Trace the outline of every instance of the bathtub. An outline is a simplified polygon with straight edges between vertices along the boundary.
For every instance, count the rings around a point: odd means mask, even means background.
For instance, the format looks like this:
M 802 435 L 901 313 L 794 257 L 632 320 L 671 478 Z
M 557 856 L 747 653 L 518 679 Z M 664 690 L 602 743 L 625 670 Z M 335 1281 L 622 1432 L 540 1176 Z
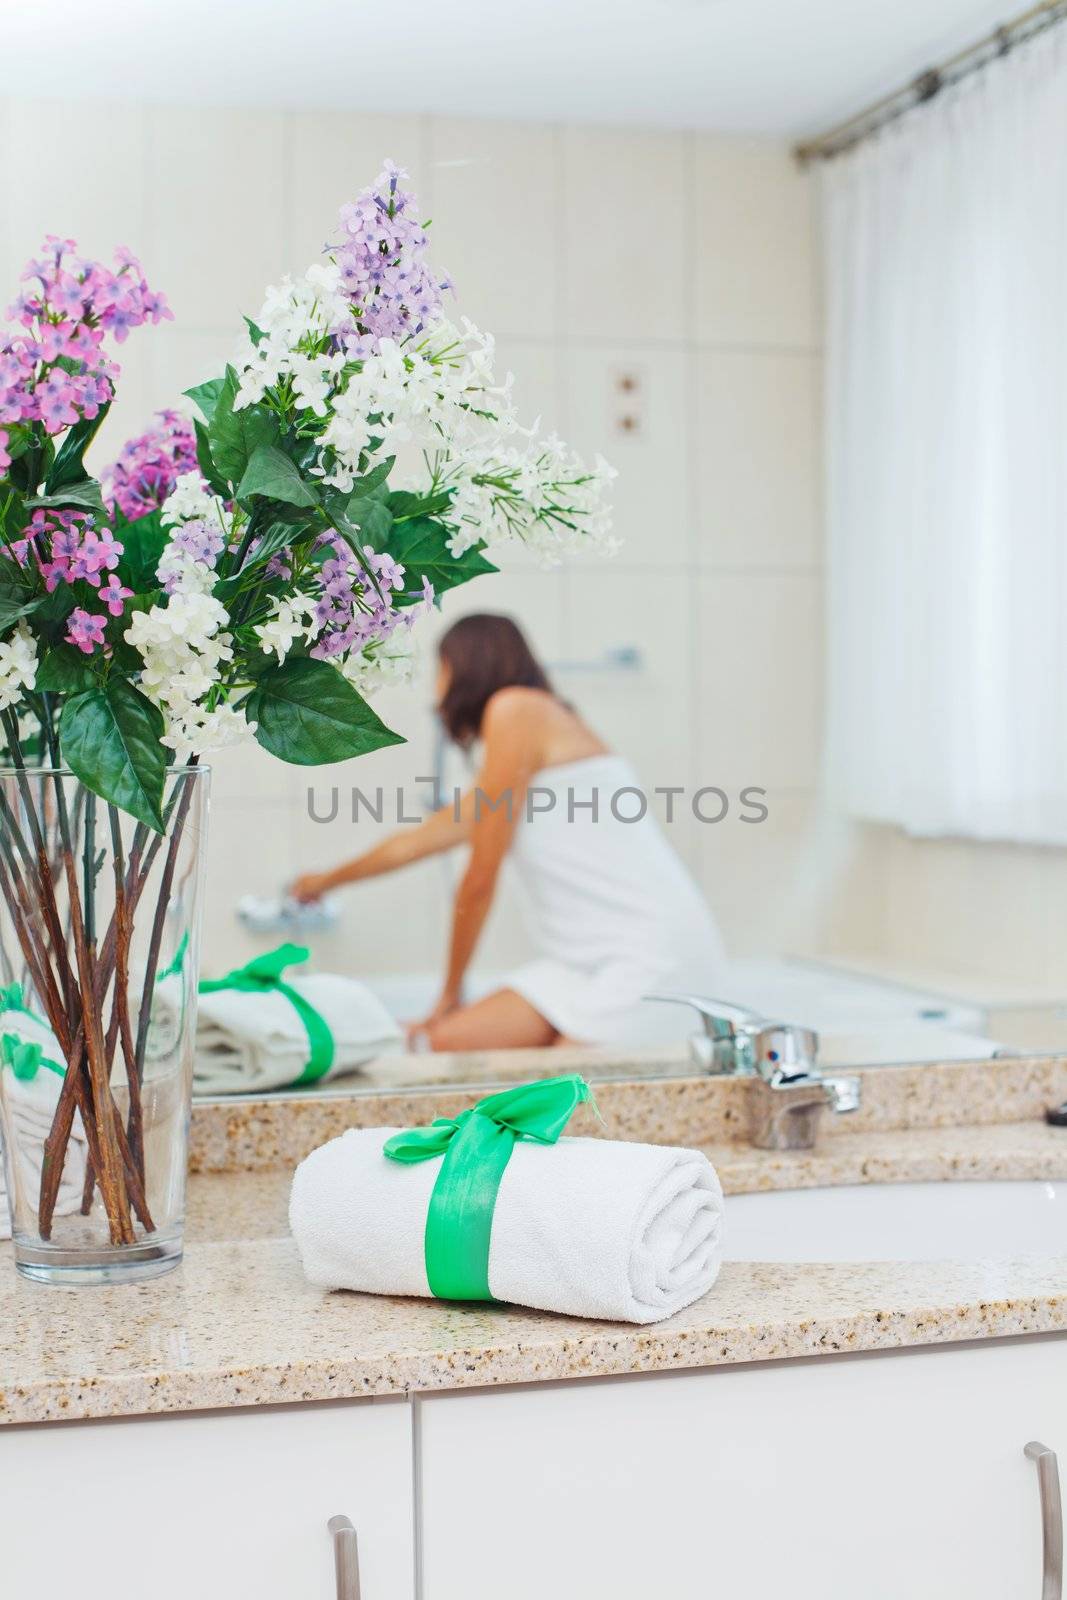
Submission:
M 820 1035 L 823 1063 L 858 1062 L 881 1064 L 988 1057 L 997 1051 L 997 1042 L 986 1035 L 986 1017 L 981 1007 L 810 961 L 785 958 L 745 958 L 731 962 L 719 998 L 766 1016 L 814 1028 Z M 364 979 L 395 1016 L 405 1021 L 427 1014 L 438 997 L 440 977 L 433 973 L 370 975 Z M 661 1007 L 664 1045 L 682 1042 L 697 1024 L 694 1014 L 683 1008 Z M 467 983 L 468 998 L 477 999 L 500 985 L 497 974 L 479 969 Z

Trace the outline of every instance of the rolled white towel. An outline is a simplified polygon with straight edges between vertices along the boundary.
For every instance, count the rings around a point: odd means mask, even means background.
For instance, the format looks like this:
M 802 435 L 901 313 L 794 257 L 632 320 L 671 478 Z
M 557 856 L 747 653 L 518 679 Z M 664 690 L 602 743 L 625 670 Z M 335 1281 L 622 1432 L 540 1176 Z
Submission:
M 309 1059 L 309 1034 L 292 1000 L 279 990 L 248 991 L 219 988 L 199 995 L 194 1081 L 198 1093 L 219 1094 L 254 1092 L 291 1086 L 301 1078 Z M 284 981 L 320 1015 L 333 1038 L 333 1060 L 329 1070 L 315 1081 L 322 1082 L 355 1072 L 370 1059 L 402 1049 L 403 1035 L 396 1021 L 368 988 L 356 980 L 335 974 L 287 975 Z
M 694 1150 L 583 1138 L 563 1138 L 551 1146 L 518 1140 L 503 1174 L 493 1215 L 488 1278 L 495 1299 L 571 1315 L 644 1323 L 665 1319 L 702 1296 L 713 1284 L 721 1265 L 723 1196 L 718 1177 L 705 1156 Z M 401 1164 L 383 1155 L 384 1143 L 397 1129 L 351 1130 L 314 1151 L 295 1171 L 290 1203 L 290 1222 L 309 1281 L 326 1288 L 429 1297 L 423 1235 L 429 1202 L 442 1158 Z
M 50 1068 L 40 1064 L 31 1076 L 19 1077 L 8 1063 L 0 1066 L 3 1075 L 0 1137 L 5 1147 L 5 1163 L 0 1165 L 0 1238 L 10 1238 L 11 1223 L 6 1186 L 6 1163 L 17 1166 L 17 1184 L 35 1211 L 45 1142 L 49 1133 L 62 1085 L 62 1077 Z M 75 1114 L 55 1207 L 55 1215 L 65 1215 L 77 1211 L 81 1203 L 86 1161 L 86 1140 L 80 1116 Z M 51 1028 L 22 1010 L 6 1010 L 0 1014 L 0 1034 L 14 1035 L 22 1042 L 39 1046 L 45 1058 L 62 1064 L 63 1056 Z

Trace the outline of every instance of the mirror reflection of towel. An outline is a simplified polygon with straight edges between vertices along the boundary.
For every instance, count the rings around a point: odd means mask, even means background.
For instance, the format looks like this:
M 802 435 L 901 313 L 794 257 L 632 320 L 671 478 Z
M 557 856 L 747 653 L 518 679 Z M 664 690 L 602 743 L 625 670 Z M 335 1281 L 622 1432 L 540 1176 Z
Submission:
M 310 1057 L 308 1031 L 296 1007 L 283 992 L 219 989 L 199 996 L 194 1085 L 200 1094 L 248 1093 L 293 1086 L 300 1080 Z M 400 1026 L 374 994 L 357 980 L 334 974 L 286 975 L 286 981 L 321 1017 L 333 1038 L 333 1059 L 328 1071 L 315 1081 L 324 1082 L 352 1073 L 377 1056 L 399 1052 L 404 1046 Z
M 0 1097 L 3 1113 L 0 1134 L 6 1147 L 6 1160 L 14 1166 L 20 1206 L 25 1209 L 27 1222 L 31 1227 L 37 1209 L 44 1144 L 50 1131 L 63 1080 L 62 1075 L 44 1062 L 63 1064 L 63 1056 L 56 1037 L 47 1025 L 23 1009 L 7 1009 L 0 1013 L 0 1037 L 18 1042 L 4 1051 L 2 1093 Z M 79 1210 L 84 1182 L 87 1146 L 80 1116 L 75 1115 L 54 1214 L 67 1215 Z M 0 1165 L 0 1238 L 10 1237 L 11 1225 L 4 1166 Z

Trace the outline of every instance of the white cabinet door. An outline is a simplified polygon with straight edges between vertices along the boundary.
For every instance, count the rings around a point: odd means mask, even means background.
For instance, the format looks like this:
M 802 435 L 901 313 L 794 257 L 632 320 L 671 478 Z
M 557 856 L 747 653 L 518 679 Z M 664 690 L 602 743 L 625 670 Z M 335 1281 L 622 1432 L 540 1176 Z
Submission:
M 334 1560 L 327 1519 L 345 1513 L 357 1528 L 363 1600 L 412 1600 L 414 1581 L 410 1407 L 399 1400 L 88 1423 L 54 1423 L 36 1427 L 0 1428 L 0 1592 L 8 1596 L 94 1600 L 335 1600 Z
M 544 1600 L 545 1595 L 638 1600 L 1028 1600 L 1041 1595 L 1041 1525 L 1036 1467 L 1022 1454 L 1027 1440 L 1040 1439 L 1067 1460 L 1067 1338 L 1047 1338 L 594 1382 L 428 1397 L 420 1402 L 423 1600 Z

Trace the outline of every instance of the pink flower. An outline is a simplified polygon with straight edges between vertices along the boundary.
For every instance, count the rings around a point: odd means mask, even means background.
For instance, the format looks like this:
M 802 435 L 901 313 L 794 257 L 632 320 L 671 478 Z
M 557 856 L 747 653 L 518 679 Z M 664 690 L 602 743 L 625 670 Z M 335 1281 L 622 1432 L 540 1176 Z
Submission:
M 197 470 L 196 438 L 192 424 L 178 412 L 168 410 L 157 413 L 145 433 L 127 442 L 116 462 L 101 474 L 105 497 L 109 505 L 116 505 L 127 519 L 132 521 L 162 506 L 180 475 Z
M 4 472 L 11 465 L 11 458 L 7 448 L 9 441 L 9 435 L 6 430 L 0 429 L 0 472 Z
M 85 654 L 92 654 L 94 650 L 104 642 L 105 617 L 92 614 L 81 608 L 76 608 L 68 618 L 67 640 Z
M 77 396 L 77 387 L 72 382 L 69 376 L 60 369 L 52 369 L 34 391 L 34 403 L 40 419 L 49 433 L 55 434 L 77 422 L 78 412 L 74 403 Z
M 123 547 L 115 541 L 109 529 L 105 529 L 99 534 L 92 528 L 87 528 L 83 535 L 80 547 L 72 559 L 72 578 L 86 580 L 95 587 L 99 587 L 101 574 L 105 570 L 112 570 L 117 566 Z
M 26 332 L 0 338 L 0 425 L 23 420 L 40 421 L 48 433 L 57 434 L 83 417 L 92 420 L 113 397 L 119 368 L 103 355 L 102 344 L 107 330 L 121 344 L 131 330 L 147 321 L 157 322 L 170 315 L 163 297 L 151 290 L 137 261 L 127 249 L 118 252 L 118 271 L 78 257 L 74 241 L 48 236 L 39 257 L 28 262 L 21 279 L 27 285 L 8 313 Z
M 123 614 L 125 599 L 132 597 L 134 591 L 123 586 L 113 572 L 109 577 L 107 583 L 99 589 L 99 597 L 106 605 L 109 612 L 114 618 Z

